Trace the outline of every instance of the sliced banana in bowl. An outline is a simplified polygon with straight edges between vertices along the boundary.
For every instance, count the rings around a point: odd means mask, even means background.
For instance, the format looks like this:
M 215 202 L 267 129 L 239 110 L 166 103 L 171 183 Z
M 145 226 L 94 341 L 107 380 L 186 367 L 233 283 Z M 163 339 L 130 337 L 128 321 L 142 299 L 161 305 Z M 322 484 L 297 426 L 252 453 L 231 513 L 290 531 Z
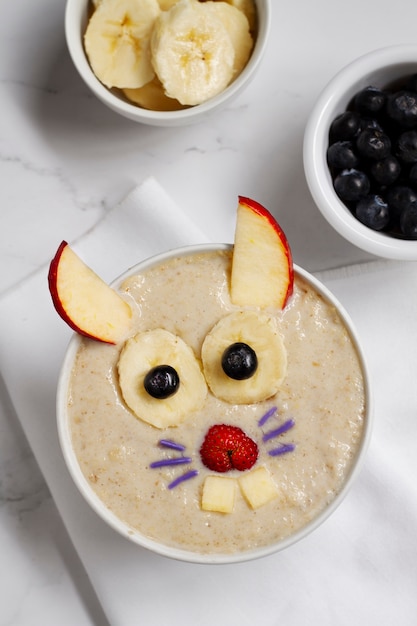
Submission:
M 139 88 L 152 80 L 155 75 L 151 59 L 150 48 L 150 38 L 153 31 L 154 22 L 161 12 L 157 0 L 102 0 L 90 18 L 84 37 L 84 43 L 86 52 L 93 71 L 98 79 L 107 87 L 130 88 Z
M 181 125 L 205 118 L 213 110 L 223 106 L 243 89 L 253 77 L 265 50 L 270 22 L 270 0 L 67 0 L 65 30 L 67 42 L 72 59 L 82 78 L 100 100 L 113 110 L 132 120 L 153 125 Z
M 193 105 L 200 104 L 222 92 L 229 84 L 245 67 L 253 47 L 253 41 L 248 20 L 241 10 L 226 2 L 215 1 L 201 2 L 194 0 L 180 0 L 168 11 L 163 11 L 156 20 L 151 39 L 151 54 L 153 65 L 167 95 L 185 105 Z
M 235 53 L 233 43 L 226 26 L 220 17 L 210 10 L 211 3 L 204 3 L 193 0 L 180 0 L 173 8 L 160 14 L 153 29 L 151 43 L 151 54 L 153 65 L 167 95 L 185 105 L 195 105 L 203 102 L 223 91 L 233 78 Z

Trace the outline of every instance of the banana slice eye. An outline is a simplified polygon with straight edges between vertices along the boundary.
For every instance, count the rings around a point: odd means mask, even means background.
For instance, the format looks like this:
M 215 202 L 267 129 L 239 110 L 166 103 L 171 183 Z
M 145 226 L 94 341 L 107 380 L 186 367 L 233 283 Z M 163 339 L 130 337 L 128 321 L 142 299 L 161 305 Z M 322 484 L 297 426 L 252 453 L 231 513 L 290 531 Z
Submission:
M 202 359 L 204 372 L 208 386 L 216 397 L 232 404 L 246 404 L 259 402 L 272 396 L 277 392 L 286 375 L 287 361 L 286 351 L 281 337 L 272 319 L 264 314 L 260 314 L 254 311 L 238 311 L 221 319 L 206 336 L 202 348 Z M 237 344 L 245 344 L 244 352 L 251 351 L 251 361 L 254 352 L 257 366 L 254 368 L 254 360 L 246 370 L 246 375 L 230 375 L 230 371 L 224 367 L 224 362 L 229 351 L 234 352 Z
M 189 415 L 203 406 L 207 393 L 207 386 L 199 363 L 190 347 L 179 337 L 163 329 L 156 329 L 139 333 L 126 341 L 120 354 L 118 364 L 119 384 L 124 401 L 136 417 L 158 428 L 163 428 L 175 426 L 184 421 Z
M 258 364 L 256 353 L 248 344 L 241 342 L 236 342 L 232 344 L 224 351 L 221 362 L 223 370 L 227 376 L 235 380 L 244 380 L 253 376 L 257 368 Z

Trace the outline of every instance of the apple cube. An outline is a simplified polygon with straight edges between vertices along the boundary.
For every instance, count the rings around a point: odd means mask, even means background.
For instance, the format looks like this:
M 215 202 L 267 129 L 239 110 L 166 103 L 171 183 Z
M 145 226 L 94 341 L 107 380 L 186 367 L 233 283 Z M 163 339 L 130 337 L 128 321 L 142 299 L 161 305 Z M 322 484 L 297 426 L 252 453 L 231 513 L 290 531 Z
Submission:
M 284 308 L 293 290 L 294 274 L 291 250 L 284 232 L 269 211 L 253 200 L 239 196 L 232 263 L 231 282 L 231 301 L 238 306 L 257 306 L 262 307 L 274 306 L 280 308 Z
M 214 475 L 206 476 L 203 487 L 202 500 L 202 509 L 208 511 L 213 511 L 223 513 L 231 513 L 234 508 L 236 489 L 236 483 L 235 479 L 218 476 Z
M 252 509 L 256 509 L 264 505 L 278 497 L 279 494 L 278 489 L 265 465 L 260 467 L 255 469 L 239 478 L 239 485 L 243 495 Z
M 125 335 L 129 327 L 132 315 L 132 311 L 128 303 L 81 260 L 64 240 L 60 245 L 50 265 L 48 276 L 49 289 L 55 309 L 64 321 L 74 330 L 80 334 L 104 342 L 114 344 L 121 340 Z

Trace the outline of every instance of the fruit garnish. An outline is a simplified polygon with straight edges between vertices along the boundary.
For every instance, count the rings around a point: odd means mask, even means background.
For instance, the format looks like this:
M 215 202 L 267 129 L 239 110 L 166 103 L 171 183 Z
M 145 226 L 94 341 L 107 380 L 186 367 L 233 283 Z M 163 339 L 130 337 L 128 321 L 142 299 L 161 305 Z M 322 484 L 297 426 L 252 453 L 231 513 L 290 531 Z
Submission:
M 200 450 L 201 462 L 209 469 L 220 473 L 224 473 L 234 469 L 241 471 L 248 470 L 256 463 L 258 456 L 258 446 L 252 439 L 245 434 L 243 430 L 236 426 L 223 424 L 219 424 L 211 427 L 207 432 Z
M 294 274 L 291 250 L 284 232 L 270 212 L 263 206 L 251 199 L 240 196 L 237 211 L 237 217 L 232 260 L 231 285 L 231 301 L 238 306 L 258 306 L 263 308 L 270 306 L 284 308 L 293 290 Z
M 235 380 L 244 380 L 250 378 L 256 371 L 258 364 L 256 353 L 250 346 L 242 342 L 236 342 L 229 346 L 223 353 L 221 363 L 223 370 L 227 376 Z
M 230 513 L 233 511 L 234 507 L 236 491 L 236 483 L 235 479 L 222 476 L 211 475 L 206 477 L 204 482 L 201 503 L 201 507 L 203 510 L 223 513 Z
M 99 341 L 113 344 L 122 340 L 129 328 L 132 316 L 132 311 L 128 303 L 114 290 L 108 285 L 90 268 L 84 263 L 64 240 L 60 245 L 50 264 L 48 275 L 48 281 L 49 289 L 55 309 L 61 317 L 72 329 L 80 334 Z
M 264 465 L 255 469 L 239 478 L 238 482 L 243 495 L 252 509 L 256 509 L 264 505 L 278 497 L 279 493 L 278 489 L 271 476 L 270 473 Z
M 120 354 L 118 364 L 119 383 L 124 400 L 136 417 L 158 428 L 176 426 L 204 404 L 207 393 L 207 386 L 199 364 L 191 348 L 179 337 L 163 329 L 156 329 L 138 333 L 133 337 L 127 340 Z M 168 363 L 178 373 L 179 384 L 175 394 L 165 398 L 158 398 L 149 394 L 145 387 L 144 381 L 149 372 L 158 365 Z
M 177 372 L 171 365 L 158 365 L 149 370 L 144 379 L 144 387 L 148 394 L 155 398 L 164 399 L 172 395 L 178 391 L 180 380 Z
M 240 310 L 222 318 L 211 330 L 204 340 L 201 353 L 206 381 L 215 396 L 229 403 L 244 404 L 258 402 L 274 395 L 279 388 L 286 375 L 287 361 L 286 351 L 281 337 L 272 318 L 265 314 L 250 310 L 244 311 Z M 249 378 L 243 379 L 237 379 L 233 377 L 223 368 L 222 362 L 226 350 L 237 343 L 243 343 L 251 347 L 256 356 L 257 366 Z

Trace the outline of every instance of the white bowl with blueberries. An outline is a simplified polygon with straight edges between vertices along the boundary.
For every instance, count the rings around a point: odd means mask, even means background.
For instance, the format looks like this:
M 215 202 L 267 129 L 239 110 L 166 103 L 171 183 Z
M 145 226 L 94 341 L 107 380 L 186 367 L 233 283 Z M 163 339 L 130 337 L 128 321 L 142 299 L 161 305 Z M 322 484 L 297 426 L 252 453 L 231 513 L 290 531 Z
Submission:
M 391 46 L 373 51 L 358 58 L 341 70 L 326 86 L 319 97 L 307 123 L 304 140 L 304 165 L 306 178 L 312 197 L 323 215 L 339 234 L 358 247 L 379 257 L 401 260 L 417 260 L 417 44 Z

